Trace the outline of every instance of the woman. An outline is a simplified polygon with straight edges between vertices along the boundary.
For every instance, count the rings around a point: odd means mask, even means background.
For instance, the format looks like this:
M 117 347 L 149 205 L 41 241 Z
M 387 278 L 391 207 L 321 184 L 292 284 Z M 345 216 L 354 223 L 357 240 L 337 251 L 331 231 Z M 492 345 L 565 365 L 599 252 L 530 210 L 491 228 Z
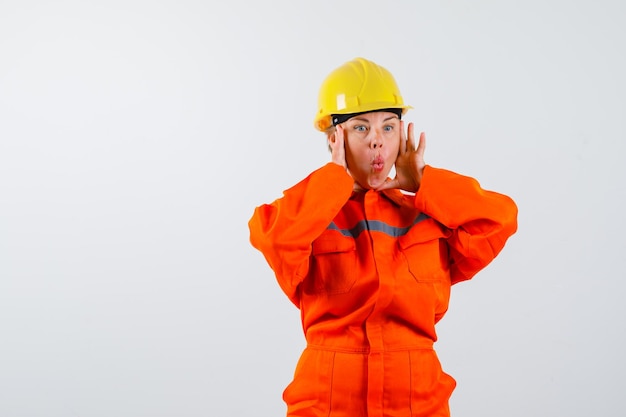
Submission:
M 474 179 L 424 164 L 425 134 L 421 133 L 417 146 L 412 122 L 406 128 L 401 118 L 410 107 L 405 104 L 392 75 L 384 68 L 366 59 L 357 58 L 332 71 L 321 86 L 315 127 L 326 133 L 332 160 L 285 192 L 282 198 L 256 208 L 249 223 L 251 244 L 263 253 L 284 292 L 300 310 L 307 345 L 298 363 L 293 380 L 284 393 L 288 416 L 334 417 L 449 416 L 448 400 L 455 386 L 455 379 L 443 372 L 432 345 L 437 340 L 435 325 L 447 311 L 451 285 L 471 278 L 494 259 L 517 228 L 517 207 L 508 196 L 482 189 Z M 393 179 L 387 177 L 394 166 L 396 172 Z

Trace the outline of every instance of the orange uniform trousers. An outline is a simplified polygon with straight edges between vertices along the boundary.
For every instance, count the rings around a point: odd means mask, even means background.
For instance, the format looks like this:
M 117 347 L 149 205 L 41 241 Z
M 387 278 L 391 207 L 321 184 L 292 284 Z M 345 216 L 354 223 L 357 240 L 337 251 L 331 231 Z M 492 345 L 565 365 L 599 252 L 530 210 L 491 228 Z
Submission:
M 384 417 L 449 416 L 448 400 L 455 386 L 455 380 L 443 371 L 433 347 L 436 338 L 435 325 L 447 311 L 451 285 L 471 278 L 494 259 L 517 228 L 517 206 L 508 196 L 483 189 L 475 179 L 426 165 L 420 188 L 415 195 L 394 190 L 354 192 L 352 179 L 343 167 L 330 163 L 315 171 L 272 203 L 258 206 L 249 222 L 251 244 L 262 252 L 273 271 L 282 290 L 300 310 L 307 346 L 300 358 L 293 379 L 283 393 L 288 417 Z

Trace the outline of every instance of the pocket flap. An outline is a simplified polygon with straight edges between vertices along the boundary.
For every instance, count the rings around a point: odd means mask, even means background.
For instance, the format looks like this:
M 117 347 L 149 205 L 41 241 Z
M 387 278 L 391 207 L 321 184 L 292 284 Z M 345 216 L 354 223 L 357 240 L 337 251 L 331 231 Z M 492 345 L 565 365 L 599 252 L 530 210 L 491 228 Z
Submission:
M 450 236 L 452 231 L 433 219 L 430 218 L 415 225 L 404 235 L 398 238 L 398 243 L 401 249 L 405 249 L 413 245 L 437 239 L 446 238 Z
M 354 239 L 350 237 L 346 237 L 333 233 L 335 236 L 324 234 L 312 242 L 312 255 L 318 255 L 328 253 L 336 253 L 347 252 L 356 250 L 356 245 Z

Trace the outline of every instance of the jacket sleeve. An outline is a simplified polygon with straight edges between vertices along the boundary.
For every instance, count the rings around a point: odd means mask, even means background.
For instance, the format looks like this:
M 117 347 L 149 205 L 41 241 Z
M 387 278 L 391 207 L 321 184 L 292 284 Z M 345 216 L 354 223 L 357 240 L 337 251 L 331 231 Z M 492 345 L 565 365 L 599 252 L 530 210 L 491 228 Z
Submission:
M 251 244 L 262 253 L 275 274 L 281 288 L 293 303 L 299 307 L 298 285 L 303 281 L 308 272 L 312 243 L 324 231 L 348 200 L 353 190 L 353 180 L 343 167 L 333 163 L 329 163 L 312 173 L 308 177 L 284 192 L 282 197 L 269 204 L 265 204 L 256 208 L 252 217 L 248 222 Z
M 503 248 L 508 238 L 517 231 L 517 206 L 511 198 L 505 195 L 482 189 L 475 179 L 442 169 L 426 166 L 420 187 L 415 196 L 415 207 L 435 219 L 452 231 L 448 239 L 451 262 L 450 272 L 452 284 L 470 279 L 493 260 Z

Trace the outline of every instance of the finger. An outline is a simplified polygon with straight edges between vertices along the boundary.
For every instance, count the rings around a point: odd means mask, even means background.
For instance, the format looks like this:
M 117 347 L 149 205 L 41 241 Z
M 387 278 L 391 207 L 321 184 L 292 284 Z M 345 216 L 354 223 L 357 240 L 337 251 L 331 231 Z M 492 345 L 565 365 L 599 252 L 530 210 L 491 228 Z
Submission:
M 407 147 L 407 137 L 406 133 L 404 129 L 404 121 L 400 121 L 400 130 L 401 134 L 400 141 L 400 146 L 399 153 L 402 154 L 406 153 Z
M 332 136 L 332 143 L 330 144 L 332 157 L 332 161 L 337 164 L 347 169 L 347 163 L 345 157 L 344 136 L 344 132 L 342 127 L 338 126 Z
M 343 128 L 341 125 L 337 125 L 335 133 L 336 140 L 339 147 L 343 147 L 343 143 L 344 133 Z
M 412 122 L 408 124 L 408 142 L 407 147 L 408 145 L 408 151 L 414 151 L 416 147 L 415 146 L 414 127 L 414 126 Z
M 377 191 L 381 191 L 389 189 L 399 188 L 399 180 L 396 178 L 397 179 L 385 181 L 382 185 L 375 190 Z
M 420 134 L 419 143 L 417 148 L 417 152 L 422 158 L 423 156 L 425 151 L 426 143 L 426 139 L 425 132 L 421 132 Z

